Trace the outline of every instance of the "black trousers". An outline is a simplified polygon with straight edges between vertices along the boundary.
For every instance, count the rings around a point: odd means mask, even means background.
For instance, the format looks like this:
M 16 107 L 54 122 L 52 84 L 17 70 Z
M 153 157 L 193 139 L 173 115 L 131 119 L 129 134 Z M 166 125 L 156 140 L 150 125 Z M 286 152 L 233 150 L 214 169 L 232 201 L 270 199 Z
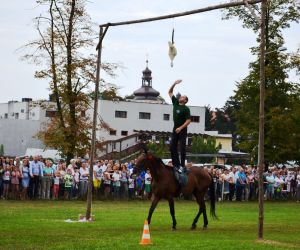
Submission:
M 177 134 L 175 131 L 176 128 L 173 129 L 173 130 L 170 148 L 172 161 L 173 166 L 176 167 L 182 166 L 185 167 L 186 151 L 186 144 L 187 132 L 187 128 L 184 129 Z M 179 161 L 179 156 L 177 148 L 178 148 L 178 143 L 180 147 L 180 159 Z
M 35 175 L 34 174 L 33 178 L 30 179 L 29 188 L 29 195 L 30 199 L 37 198 L 38 198 L 39 187 L 39 183 L 40 177 Z

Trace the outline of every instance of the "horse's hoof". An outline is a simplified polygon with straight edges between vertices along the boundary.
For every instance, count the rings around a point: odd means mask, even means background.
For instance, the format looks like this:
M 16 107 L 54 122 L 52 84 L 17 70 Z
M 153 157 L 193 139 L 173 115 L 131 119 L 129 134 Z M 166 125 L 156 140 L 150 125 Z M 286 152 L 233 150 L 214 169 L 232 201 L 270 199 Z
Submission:
M 203 226 L 203 230 L 207 230 L 208 229 L 207 226 Z
M 193 224 L 191 227 L 191 230 L 195 230 L 196 229 L 196 225 Z
M 172 226 L 172 231 L 176 231 L 176 227 Z

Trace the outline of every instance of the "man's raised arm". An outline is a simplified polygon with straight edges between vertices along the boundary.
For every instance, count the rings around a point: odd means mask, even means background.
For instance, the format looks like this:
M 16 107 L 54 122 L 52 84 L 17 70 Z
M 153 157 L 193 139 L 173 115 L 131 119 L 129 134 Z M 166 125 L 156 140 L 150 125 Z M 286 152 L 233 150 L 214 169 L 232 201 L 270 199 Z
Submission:
M 169 90 L 168 95 L 169 93 L 169 95 L 171 99 L 173 95 L 173 91 L 175 86 L 176 85 L 182 82 L 182 80 L 176 80 L 172 85 Z

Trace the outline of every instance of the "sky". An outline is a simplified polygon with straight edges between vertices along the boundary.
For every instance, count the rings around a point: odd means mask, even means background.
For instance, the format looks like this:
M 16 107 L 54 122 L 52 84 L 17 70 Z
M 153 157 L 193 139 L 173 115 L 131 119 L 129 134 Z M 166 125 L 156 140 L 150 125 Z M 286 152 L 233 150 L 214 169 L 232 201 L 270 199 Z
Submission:
M 205 13 L 155 22 L 115 27 L 111 27 L 106 34 L 103 44 L 102 61 L 107 62 L 118 63 L 123 66 L 116 71 L 117 77 L 112 79 L 104 79 L 120 87 L 119 94 L 123 96 L 131 94 L 141 86 L 142 71 L 146 68 L 146 59 L 149 59 L 149 67 L 152 71 L 152 86 L 160 92 L 162 97 L 169 101 L 168 92 L 170 85 L 177 79 L 183 79 L 182 83 L 175 88 L 174 93 L 181 92 L 189 97 L 189 105 L 198 106 L 209 106 L 213 108 L 221 108 L 229 97 L 233 95 L 237 83 L 247 75 L 249 62 L 253 61 L 255 57 L 250 52 L 250 47 L 256 46 L 256 34 L 251 30 L 244 29 L 238 19 L 222 20 L 222 14 L 219 10 Z M 48 99 L 49 95 L 48 81 L 35 79 L 34 74 L 37 66 L 21 60 L 22 51 L 17 48 L 38 37 L 32 19 L 45 11 L 36 4 L 36 0 L 7 0 L 2 2 L 0 10 L 0 85 L 1 89 L 0 104 L 13 100 L 19 101 L 24 97 L 29 97 L 35 99 Z M 99 24 L 145 18 L 191 10 L 218 4 L 222 0 L 197 0 L 172 0 L 168 1 L 160 0 L 149 1 L 145 0 L 92 0 L 86 5 L 93 22 Z M 300 44 L 300 24 L 292 24 L 290 28 L 283 33 L 286 42 L 287 52 L 293 52 Z M 177 49 L 177 55 L 174 60 L 174 66 L 170 67 L 170 60 L 168 56 L 168 43 L 171 39 L 173 26 L 175 30 L 175 45 Z

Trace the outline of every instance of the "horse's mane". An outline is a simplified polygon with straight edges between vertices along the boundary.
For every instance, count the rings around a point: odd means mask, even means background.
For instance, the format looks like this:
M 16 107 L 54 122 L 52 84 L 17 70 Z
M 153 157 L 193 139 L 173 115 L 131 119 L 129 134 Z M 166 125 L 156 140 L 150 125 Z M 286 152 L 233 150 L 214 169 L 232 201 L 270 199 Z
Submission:
M 165 164 L 162 160 L 162 159 L 158 157 L 154 157 L 155 160 L 158 165 L 161 165 L 166 168 L 170 169 L 174 168 L 170 166 Z

